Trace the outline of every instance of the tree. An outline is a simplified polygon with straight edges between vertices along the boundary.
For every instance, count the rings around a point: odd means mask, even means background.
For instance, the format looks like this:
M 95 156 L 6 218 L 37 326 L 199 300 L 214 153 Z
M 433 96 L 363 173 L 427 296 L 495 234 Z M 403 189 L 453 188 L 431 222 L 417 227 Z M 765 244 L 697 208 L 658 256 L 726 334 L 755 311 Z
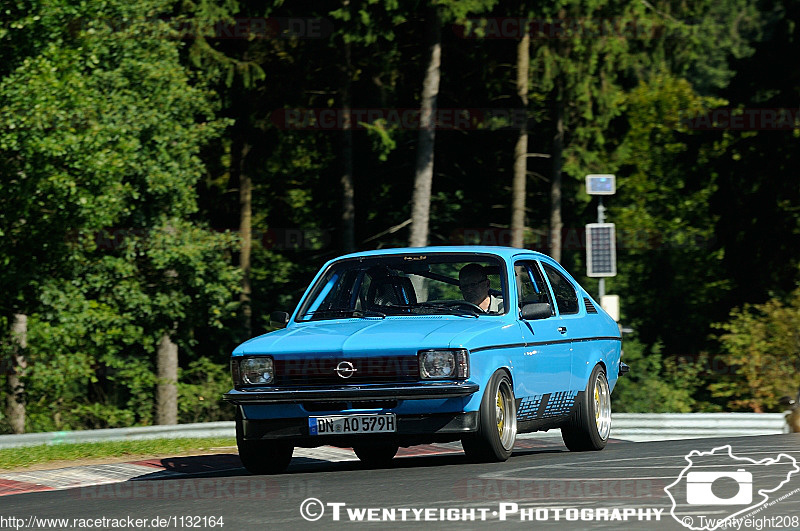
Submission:
M 428 49 L 425 74 L 420 95 L 420 106 L 419 133 L 417 147 L 415 175 L 411 207 L 411 222 L 409 246 L 420 247 L 428 244 L 430 208 L 434 161 L 434 148 L 437 106 L 436 101 L 439 90 L 441 59 L 441 22 L 450 22 L 464 18 L 469 13 L 479 13 L 491 7 L 497 0 L 431 0 L 427 6 L 425 19 L 426 27 L 426 41 Z
M 341 43 L 341 63 L 340 82 L 338 90 L 341 106 L 342 119 L 341 158 L 341 216 L 340 220 L 342 249 L 345 253 L 355 251 L 355 221 L 356 217 L 355 202 L 355 185 L 353 151 L 353 133 L 355 127 L 365 127 L 379 135 L 387 135 L 379 124 L 353 123 L 352 111 L 353 105 L 353 79 L 363 71 L 354 61 L 353 50 L 366 49 L 375 45 L 380 41 L 394 41 L 393 26 L 402 21 L 403 15 L 396 0 L 380 2 L 373 0 L 360 3 L 356 8 L 350 0 L 342 0 L 342 7 L 330 12 L 331 16 L 340 23 L 340 29 L 332 33 L 331 46 L 335 48 Z
M 239 271 L 231 267 L 229 251 L 236 241 L 229 236 L 210 232 L 189 222 L 175 218 L 156 226 L 143 238 L 132 238 L 126 251 L 135 251 L 139 258 L 134 262 L 141 282 L 129 294 L 149 302 L 137 311 L 124 299 L 120 300 L 136 318 L 137 322 L 146 324 L 152 340 L 156 342 L 156 379 L 155 399 L 156 411 L 155 422 L 159 424 L 176 424 L 178 419 L 179 342 L 188 350 L 198 341 L 194 337 L 195 329 L 201 327 L 219 328 L 223 326 L 222 319 L 233 312 L 235 305 L 232 301 L 237 290 L 236 286 L 240 279 Z
M 735 73 L 720 94 L 729 102 L 730 112 L 743 118 L 748 114 L 756 116 L 755 124 L 742 120 L 742 126 L 706 131 L 710 142 L 724 134 L 728 140 L 723 151 L 711 161 L 711 166 L 724 180 L 710 199 L 710 209 L 719 219 L 715 233 L 721 247 L 725 248 L 723 263 L 726 278 L 731 279 L 732 288 L 724 304 L 727 308 L 740 307 L 744 302 L 761 303 L 791 292 L 796 286 L 800 264 L 800 214 L 797 209 L 800 199 L 800 191 L 796 179 L 796 169 L 800 163 L 798 149 L 797 102 L 800 97 L 800 77 L 794 69 L 784 67 L 800 58 L 800 41 L 796 35 L 800 23 L 800 8 L 796 3 L 777 0 L 758 4 L 760 16 L 750 18 L 752 7 L 744 12 L 740 23 L 728 34 L 736 36 L 744 32 L 740 28 L 743 22 L 758 23 L 760 37 L 748 43 L 751 53 L 739 53 L 728 68 Z M 784 120 L 780 126 L 780 112 Z
M 37 3 L 6 3 L 0 27 L 0 346 L 4 360 L 1 380 L 24 399 L 26 430 L 71 429 L 171 422 L 182 421 L 224 418 L 231 410 L 216 399 L 227 384 L 226 361 L 232 345 L 269 329 L 268 310 L 293 308 L 319 265 L 346 249 L 408 245 L 410 178 L 419 156 L 425 222 L 415 224 L 427 234 L 421 243 L 454 244 L 467 228 L 511 228 L 518 238 L 526 225 L 559 245 L 559 226 L 578 227 L 595 216 L 581 185 L 585 173 L 615 172 L 619 191 L 609 204 L 609 219 L 617 223 L 619 275 L 608 286 L 621 295 L 624 324 L 635 328 L 638 344 L 627 353 L 654 375 L 620 382 L 624 409 L 752 407 L 752 394 L 723 395 L 743 374 L 717 379 L 712 398 L 707 382 L 683 386 L 679 360 L 715 356 L 722 347 L 708 334 L 710 323 L 729 321 L 730 308 L 774 299 L 786 302 L 797 281 L 800 228 L 796 131 L 700 130 L 692 120 L 723 104 L 733 113 L 796 108 L 798 73 L 785 68 L 797 54 L 798 7 L 784 0 L 713 2 L 563 0 L 520 15 L 520 1 L 340 2 L 329 4 L 221 0 L 76 3 L 64 0 Z M 499 117 L 454 128 L 351 116 L 347 109 L 408 110 L 424 106 L 420 91 L 433 55 L 421 36 L 438 16 L 438 90 L 428 90 L 429 117 L 447 120 L 447 109 L 527 110 L 527 125 Z M 507 20 L 510 13 L 529 18 L 531 32 L 481 39 L 479 29 Z M 583 249 L 563 241 L 560 260 L 573 272 L 581 271 Z M 281 111 L 304 111 L 312 119 L 300 125 L 280 121 Z M 11 326 L 27 319 L 27 347 L 22 348 Z M 341 126 L 313 121 L 319 109 L 342 118 Z M 286 23 L 321 24 L 322 33 L 308 34 Z M 530 37 L 530 74 L 524 75 L 524 39 Z M 452 30 L 452 23 L 478 26 L 468 37 Z M 12 430 L 8 415 L 0 418 L 3 430 Z
M 624 80 L 631 75 L 636 56 L 636 36 L 615 33 L 620 26 L 642 14 L 642 4 L 625 0 L 609 3 L 599 3 L 592 0 L 564 0 L 542 8 L 533 30 L 532 59 L 531 63 L 534 90 L 547 94 L 546 104 L 550 115 L 549 139 L 550 165 L 549 177 L 550 183 L 550 254 L 557 260 L 561 260 L 563 174 L 576 178 L 594 170 L 606 172 L 609 164 L 604 154 L 607 130 L 612 120 L 623 112 L 620 105 Z
M 69 23 L 77 13 L 66 5 L 56 4 L 40 11 L 9 13 L 16 18 L 4 23 L 0 37 L 4 42 L 4 76 L 0 82 L 0 182 L 0 193 L 4 198 L 4 207 L 0 215 L 0 256 L 5 265 L 0 275 L 0 292 L 4 294 L 1 311 L 10 323 L 22 323 L 38 309 L 39 285 L 43 279 L 70 276 L 74 255 L 67 244 L 72 229 L 111 221 L 120 208 L 119 198 L 124 192 L 113 150 L 105 151 L 115 143 L 110 141 L 101 151 L 96 149 L 104 140 L 93 136 L 95 126 L 101 118 L 96 114 L 101 104 L 96 93 L 87 94 L 78 58 L 73 51 L 77 40 L 68 32 Z M 7 383 L 14 387 L 16 397 L 24 396 L 26 378 L 22 378 L 24 358 L 14 354 Z M 17 407 L 11 420 L 17 432 L 24 423 L 25 408 Z
M 662 68 L 689 82 L 699 94 L 721 96 L 720 90 L 727 87 L 736 73 L 735 62 L 751 56 L 754 50 L 753 44 L 759 40 L 764 32 L 767 13 L 774 12 L 771 8 L 759 9 L 758 3 L 751 0 L 735 0 L 723 3 L 706 0 L 686 4 L 660 0 L 652 2 L 642 2 L 647 16 L 640 21 L 646 25 L 637 28 L 646 32 L 642 50 L 650 62 L 641 61 L 635 68 L 646 79 L 648 70 Z
M 245 337 L 250 337 L 252 333 L 252 312 L 251 301 L 252 295 L 251 266 L 253 239 L 252 213 L 253 193 L 253 182 L 250 172 L 246 165 L 246 160 L 252 145 L 247 141 L 243 141 L 239 157 L 239 192 L 240 214 L 239 232 L 241 240 L 239 260 L 239 265 L 242 272 L 242 286 L 240 294 L 240 304 Z
M 26 411 L 25 406 L 25 388 L 23 380 L 27 366 L 27 361 L 25 355 L 25 350 L 27 346 L 27 316 L 23 314 L 16 314 L 12 323 L 8 359 L 8 368 L 6 374 L 6 387 L 5 414 L 12 433 L 20 434 L 25 432 Z
M 426 13 L 426 39 L 429 57 L 422 86 L 415 175 L 413 188 L 410 235 L 409 246 L 420 247 L 427 245 L 428 237 L 431 193 L 433 176 L 434 150 L 436 119 L 436 100 L 439 88 L 441 57 L 441 38 L 440 17 L 437 7 L 430 6 Z
M 232 275 L 224 269 L 209 266 L 227 258 L 229 238 L 199 229 L 186 221 L 196 209 L 195 185 L 202 172 L 199 148 L 220 132 L 224 123 L 213 120 L 214 106 L 209 92 L 193 84 L 179 57 L 180 40 L 169 38 L 175 29 L 148 16 L 166 7 L 158 0 L 133 6 L 122 3 L 46 10 L 56 32 L 37 37 L 49 42 L 30 56 L 20 55 L 18 67 L 0 81 L 0 155 L 4 162 L 0 171 L 0 191 L 8 203 L 0 218 L 0 229 L 7 236 L 0 245 L 0 255 L 9 265 L 0 276 L 6 312 L 11 311 L 42 319 L 37 313 L 48 309 L 44 296 L 53 290 L 52 278 L 66 286 L 73 285 L 89 301 L 105 300 L 128 305 L 110 305 L 129 318 L 138 318 L 141 335 L 125 345 L 139 369 L 143 352 L 154 353 L 156 337 L 170 336 L 176 322 L 185 335 L 198 323 L 197 316 L 216 307 L 217 315 L 205 321 L 215 321 L 229 309 Z M 32 365 L 47 364 L 50 354 L 29 340 L 29 373 L 37 372 Z M 177 351 L 172 348 L 161 361 L 177 366 Z M 99 363 L 118 368 L 126 365 L 120 359 L 103 358 Z M 108 247 L 98 235 L 115 234 Z M 78 29 L 68 24 L 71 16 L 80 16 Z M 152 419 L 152 411 L 137 411 L 145 421 Z M 199 307 L 209 295 L 216 305 Z M 175 411 L 175 400 L 159 401 Z M 178 382 L 160 382 L 173 390 Z M 185 284 L 179 288 L 170 285 L 177 279 Z M 218 278 L 204 276 L 206 270 Z M 152 380 L 149 404 L 152 408 Z M 174 234 L 172 241 L 163 234 Z
M 512 233 L 511 246 L 524 247 L 527 171 L 528 144 L 527 119 L 520 123 L 518 137 L 514 152 L 514 172 L 512 188 L 511 223 L 511 229 Z M 519 99 L 520 107 L 527 118 L 528 104 L 528 93 L 530 89 L 529 73 L 530 55 L 530 38 L 529 25 L 524 26 L 523 34 L 517 46 L 516 93 Z
M 741 262 L 727 267 L 732 248 L 719 237 L 731 227 L 732 220 L 722 220 L 733 201 L 727 200 L 724 209 L 716 208 L 717 198 L 739 193 L 741 186 L 734 183 L 740 171 L 719 167 L 718 162 L 736 157 L 723 154 L 737 143 L 735 133 L 703 130 L 694 126 L 693 119 L 729 102 L 719 97 L 719 88 L 729 82 L 734 71 L 732 61 L 752 53 L 753 24 L 758 22 L 751 2 L 744 0 L 732 6 L 706 1 L 685 6 L 664 2 L 646 3 L 647 38 L 637 42 L 631 67 L 638 79 L 619 102 L 625 111 L 624 120 L 615 120 L 621 139 L 608 163 L 618 178 L 618 190 L 610 209 L 610 218 L 617 224 L 619 276 L 611 281 L 623 298 L 623 312 L 627 324 L 635 329 L 645 345 L 661 344 L 665 357 L 695 356 L 714 347 L 707 330 L 712 323 L 723 320 L 734 303 L 736 269 L 742 270 Z M 748 224 L 740 209 L 730 215 Z M 752 277 L 748 284 L 748 293 L 752 293 Z M 668 332 L 680 328 L 681 335 Z
M 189 59 L 205 81 L 216 88 L 221 97 L 227 101 L 227 109 L 234 119 L 230 136 L 233 140 L 233 151 L 228 170 L 238 178 L 238 223 L 240 240 L 239 265 L 241 272 L 241 289 L 239 293 L 240 313 L 240 322 L 245 339 L 251 337 L 253 328 L 252 315 L 253 193 L 253 172 L 252 163 L 249 159 L 254 141 L 254 121 L 261 119 L 251 106 L 257 84 L 266 78 L 266 73 L 259 62 L 271 47 L 263 42 L 276 36 L 277 31 L 264 27 L 257 30 L 259 17 L 263 17 L 273 6 L 269 4 L 241 2 L 234 0 L 201 0 L 181 5 L 180 21 L 184 21 L 191 44 L 188 54 Z M 219 37 L 225 30 L 239 27 L 236 16 L 253 23 L 253 27 L 242 31 L 234 42 L 220 42 Z
M 727 310 L 722 302 L 731 287 L 722 267 L 723 252 L 715 238 L 714 227 L 718 220 L 710 209 L 710 199 L 719 187 L 721 176 L 710 168 L 710 163 L 725 146 L 725 137 L 712 144 L 707 143 L 702 132 L 691 129 L 688 118 L 705 112 L 721 104 L 722 100 L 698 95 L 687 81 L 664 72 L 641 82 L 624 96 L 628 129 L 611 160 L 620 179 L 620 186 L 609 210 L 610 218 L 616 222 L 619 277 L 613 280 L 615 288 L 623 295 L 626 324 L 635 329 L 644 345 L 662 344 L 665 356 L 696 354 L 704 348 L 709 324 L 724 317 Z M 682 334 L 671 333 L 681 328 Z

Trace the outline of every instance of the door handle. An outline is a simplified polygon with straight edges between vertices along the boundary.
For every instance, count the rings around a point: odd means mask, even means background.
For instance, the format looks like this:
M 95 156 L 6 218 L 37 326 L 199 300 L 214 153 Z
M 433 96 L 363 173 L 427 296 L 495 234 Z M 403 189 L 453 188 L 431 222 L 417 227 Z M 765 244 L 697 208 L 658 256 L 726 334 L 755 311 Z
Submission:
M 564 326 L 560 326 L 556 329 L 562 334 L 566 334 L 567 330 L 568 329 Z

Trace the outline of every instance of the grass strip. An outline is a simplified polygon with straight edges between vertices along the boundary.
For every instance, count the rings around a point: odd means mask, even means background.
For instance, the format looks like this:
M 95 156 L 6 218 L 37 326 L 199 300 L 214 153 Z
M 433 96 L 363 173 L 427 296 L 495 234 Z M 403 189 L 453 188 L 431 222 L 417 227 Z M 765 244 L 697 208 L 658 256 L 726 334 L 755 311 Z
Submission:
M 190 452 L 203 452 L 218 448 L 235 446 L 235 438 L 186 438 L 74 443 L 0 449 L 0 470 L 28 467 L 53 461 L 62 461 L 106 458 L 162 456 L 166 454 L 180 454 Z

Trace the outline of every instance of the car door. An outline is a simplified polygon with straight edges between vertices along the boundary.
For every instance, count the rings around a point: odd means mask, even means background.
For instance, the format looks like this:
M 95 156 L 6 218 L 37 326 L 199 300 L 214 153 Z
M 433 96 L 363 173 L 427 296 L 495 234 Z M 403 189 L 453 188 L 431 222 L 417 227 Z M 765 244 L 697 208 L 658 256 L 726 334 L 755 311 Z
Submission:
M 578 366 L 582 363 L 587 364 L 585 357 L 580 355 L 580 350 L 586 348 L 586 344 L 580 340 L 585 337 L 578 292 L 574 284 L 565 273 L 561 271 L 555 266 L 544 261 L 540 261 L 541 265 L 555 302 L 558 314 L 558 329 L 563 339 L 570 341 L 571 363 L 571 371 L 572 375 L 568 387 L 571 393 L 576 393 L 585 389 L 586 381 L 575 376 L 586 371 Z
M 571 368 L 571 345 L 569 340 L 560 329 L 561 320 L 557 313 L 550 291 L 536 260 L 518 260 L 514 265 L 519 308 L 517 310 L 518 322 L 524 342 L 521 366 L 516 368 L 519 377 L 517 397 L 521 398 L 519 420 L 531 420 L 549 416 L 550 410 L 546 408 L 551 395 L 561 396 L 569 391 Z M 550 316 L 534 319 L 523 319 L 521 313 L 523 306 L 533 303 L 549 303 L 552 310 Z

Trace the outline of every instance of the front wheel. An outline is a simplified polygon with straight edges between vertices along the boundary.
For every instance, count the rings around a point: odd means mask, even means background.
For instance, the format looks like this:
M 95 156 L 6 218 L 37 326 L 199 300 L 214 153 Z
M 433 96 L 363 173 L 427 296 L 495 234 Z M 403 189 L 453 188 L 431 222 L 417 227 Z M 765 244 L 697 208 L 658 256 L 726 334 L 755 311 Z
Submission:
M 513 450 L 517 432 L 516 411 L 516 403 L 510 378 L 505 371 L 501 370 L 494 373 L 488 384 L 483 396 L 479 413 L 479 429 L 476 435 L 462 439 L 462 447 L 469 458 L 480 461 L 505 461 L 510 457 Z
M 594 368 L 589 379 L 586 390 L 579 399 L 576 409 L 567 426 L 561 428 L 563 441 L 570 451 L 587 451 L 600 450 L 605 447 L 609 437 L 611 428 L 611 406 L 610 389 L 604 368 L 598 364 Z
M 245 440 L 243 433 L 243 422 L 241 413 L 237 407 L 236 422 L 236 437 L 239 456 L 244 466 L 253 475 L 276 474 L 284 472 L 291 461 L 294 448 L 291 444 L 285 442 L 273 440 Z

